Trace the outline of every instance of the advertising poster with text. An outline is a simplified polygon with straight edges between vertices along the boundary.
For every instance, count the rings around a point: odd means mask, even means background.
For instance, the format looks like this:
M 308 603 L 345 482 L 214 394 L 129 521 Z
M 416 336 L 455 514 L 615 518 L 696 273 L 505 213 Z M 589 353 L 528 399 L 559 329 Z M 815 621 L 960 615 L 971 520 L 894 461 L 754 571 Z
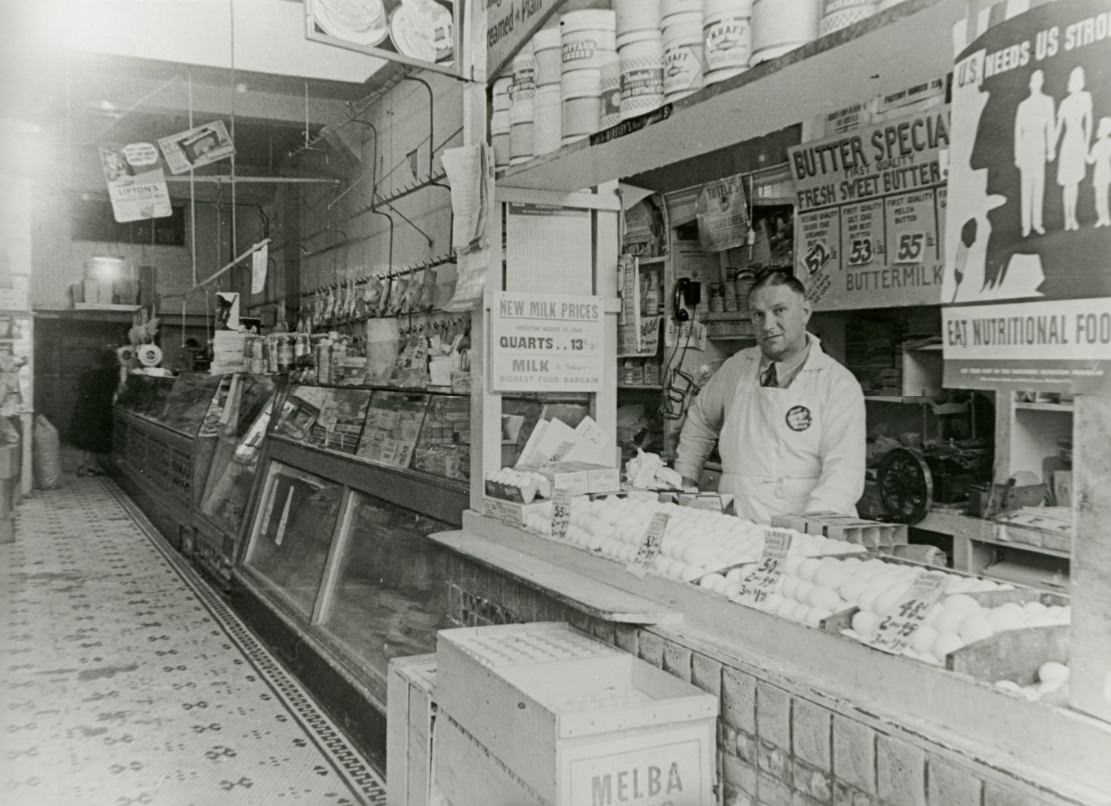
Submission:
M 169 195 L 158 151 L 151 143 L 133 143 L 120 148 L 99 147 L 99 152 L 115 220 L 119 223 L 170 216 L 172 212 Z
M 797 146 L 788 152 L 795 185 L 798 220 L 796 228 L 796 274 L 804 283 L 815 309 L 824 310 L 936 304 L 940 301 L 946 195 L 940 155 L 949 145 L 949 107 L 940 105 L 899 119 L 883 122 Z
M 954 71 L 946 255 L 942 302 L 955 307 L 945 310 L 945 386 L 968 388 L 1005 388 L 1079 392 L 1111 387 L 1106 381 L 1111 342 L 1111 130 L 1111 10 L 1103 0 L 1059 0 L 997 22 L 959 53 Z

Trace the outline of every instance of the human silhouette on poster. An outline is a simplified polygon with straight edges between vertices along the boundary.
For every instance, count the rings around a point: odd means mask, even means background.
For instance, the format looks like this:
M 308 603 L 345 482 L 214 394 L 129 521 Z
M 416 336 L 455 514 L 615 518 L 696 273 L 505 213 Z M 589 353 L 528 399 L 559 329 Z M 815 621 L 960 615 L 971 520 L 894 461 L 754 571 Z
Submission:
M 1001 20 L 979 34 L 957 57 L 954 74 L 944 281 L 942 299 L 955 303 L 1111 297 L 1111 273 L 1105 269 L 1111 248 L 1111 217 L 1104 214 L 1111 185 L 1111 143 L 1100 144 L 1096 123 L 1111 113 L 1111 18 L 1103 0 L 1057 0 Z M 958 237 L 970 219 L 976 222 L 977 237 L 971 241 Z M 957 257 L 963 259 L 957 281 Z
M 1053 160 L 1055 133 L 1055 113 L 1053 99 L 1042 91 L 1044 83 L 1044 72 L 1038 68 L 1032 72 L 1029 81 L 1030 95 L 1019 104 L 1015 117 L 1014 136 L 1014 160 L 1021 177 L 1021 207 L 1022 237 L 1028 237 L 1032 231 L 1044 235 L 1043 217 L 1046 163 Z
M 1055 142 L 1060 142 L 1057 176 L 1057 182 L 1063 190 L 1064 229 L 1077 231 L 1080 227 L 1077 217 L 1077 202 L 1080 182 L 1084 179 L 1087 172 L 1088 147 L 1091 140 L 1092 116 L 1092 95 L 1084 89 L 1085 75 L 1083 67 L 1077 66 L 1071 71 L 1068 83 L 1068 95 L 1061 103 L 1057 112 L 1055 135 Z
M 1097 213 L 1097 220 L 1095 227 L 1111 227 L 1111 117 L 1101 117 L 1096 139 L 1086 161 L 1094 166 L 1093 177 L 1094 200 Z

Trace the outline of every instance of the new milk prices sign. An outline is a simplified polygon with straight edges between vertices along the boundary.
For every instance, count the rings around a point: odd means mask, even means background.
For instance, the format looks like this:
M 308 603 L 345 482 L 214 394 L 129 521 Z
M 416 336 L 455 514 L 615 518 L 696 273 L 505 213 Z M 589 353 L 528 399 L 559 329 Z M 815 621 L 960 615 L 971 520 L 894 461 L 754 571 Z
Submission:
M 604 364 L 604 313 L 600 297 L 501 292 L 495 296 L 491 313 L 491 388 L 497 392 L 598 392 L 602 389 Z

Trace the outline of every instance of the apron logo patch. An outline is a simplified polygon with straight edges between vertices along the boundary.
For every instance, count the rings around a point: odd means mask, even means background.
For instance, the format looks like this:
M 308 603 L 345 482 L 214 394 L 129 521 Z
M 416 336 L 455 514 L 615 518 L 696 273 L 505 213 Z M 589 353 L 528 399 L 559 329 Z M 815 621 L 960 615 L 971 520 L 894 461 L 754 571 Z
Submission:
M 793 431 L 800 432 L 807 430 L 811 427 L 813 420 L 811 412 L 807 407 L 800 405 L 796 405 L 789 409 L 786 415 L 786 423 Z

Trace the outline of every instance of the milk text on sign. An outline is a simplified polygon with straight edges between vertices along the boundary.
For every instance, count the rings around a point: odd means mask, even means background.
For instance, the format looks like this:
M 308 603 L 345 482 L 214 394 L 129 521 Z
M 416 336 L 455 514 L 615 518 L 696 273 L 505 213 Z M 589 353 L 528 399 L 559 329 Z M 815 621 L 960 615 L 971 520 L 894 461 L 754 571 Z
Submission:
M 659 765 L 650 765 L 644 768 L 636 767 L 614 773 L 606 773 L 592 777 L 592 795 L 591 806 L 611 806 L 615 804 L 634 803 L 645 806 L 670 806 L 673 802 L 667 798 L 674 794 L 683 792 L 683 786 L 678 763 L 672 762 L 666 771 Z M 663 800 L 646 800 L 663 796 Z

